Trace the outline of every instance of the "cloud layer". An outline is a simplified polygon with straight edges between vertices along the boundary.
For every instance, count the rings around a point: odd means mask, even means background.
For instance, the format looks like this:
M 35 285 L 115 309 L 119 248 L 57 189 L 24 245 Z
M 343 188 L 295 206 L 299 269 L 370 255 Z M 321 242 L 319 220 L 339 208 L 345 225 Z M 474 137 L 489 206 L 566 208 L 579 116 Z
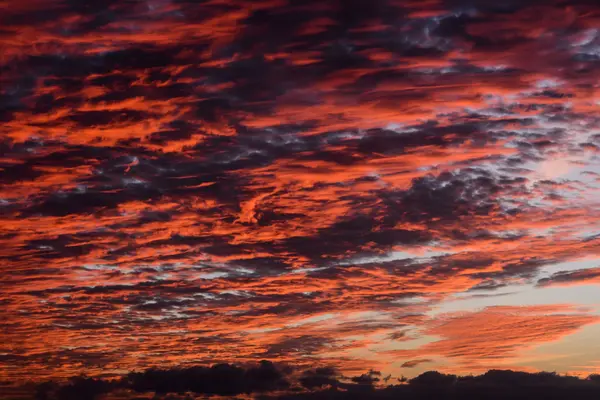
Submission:
M 539 345 L 558 341 L 598 322 L 598 310 L 573 304 L 502 306 L 507 290 L 537 291 L 600 281 L 597 269 L 564 270 L 545 277 L 543 270 L 552 265 L 596 258 L 599 252 L 600 124 L 596 92 L 600 73 L 600 10 L 594 1 L 501 1 L 451 0 L 412 1 L 210 0 L 81 1 L 28 0 L 0 3 L 0 304 L 0 377 L 9 383 L 70 377 L 83 370 L 91 376 L 120 374 L 131 369 L 270 360 L 301 366 L 333 366 L 351 373 L 371 368 L 416 371 L 433 363 L 465 373 L 500 366 L 535 368 L 521 363 L 518 356 Z M 457 297 L 473 300 L 498 296 L 497 306 L 441 314 L 433 312 Z M 578 365 L 564 365 L 577 373 Z

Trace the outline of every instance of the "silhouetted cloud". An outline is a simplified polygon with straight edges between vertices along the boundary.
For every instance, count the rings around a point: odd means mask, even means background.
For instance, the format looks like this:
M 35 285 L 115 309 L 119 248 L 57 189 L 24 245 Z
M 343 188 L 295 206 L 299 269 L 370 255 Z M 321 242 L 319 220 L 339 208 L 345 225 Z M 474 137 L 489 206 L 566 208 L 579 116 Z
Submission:
M 403 384 L 387 383 L 392 377 L 387 377 L 384 384 L 378 371 L 371 371 L 355 377 L 346 377 L 328 367 L 301 370 L 288 366 L 276 365 L 262 360 L 258 366 L 245 368 L 229 364 L 219 364 L 208 367 L 194 367 L 166 370 L 153 369 L 138 373 L 131 373 L 119 379 L 107 379 L 76 377 L 64 383 L 48 382 L 36 386 L 36 400 L 46 400 L 95 399 L 107 393 L 118 394 L 119 398 L 135 398 L 139 394 L 153 394 L 158 397 L 168 395 L 175 399 L 185 399 L 185 393 L 208 396 L 234 396 L 244 394 L 251 394 L 263 399 L 352 399 L 356 398 L 375 399 L 419 399 L 431 397 L 446 399 L 476 399 L 485 398 L 498 399 L 513 398 L 517 399 L 536 398 L 565 399 L 574 396 L 583 399 L 591 399 L 600 394 L 600 382 L 594 374 L 585 379 L 545 372 L 531 373 L 506 370 L 491 370 L 481 375 L 459 376 L 432 371 L 425 372 Z
M 142 373 L 132 373 L 124 378 L 125 386 L 130 388 L 137 392 L 175 393 L 190 392 L 214 395 L 231 396 L 246 393 L 262 392 L 288 388 L 290 384 L 286 379 L 285 374 L 268 361 L 261 361 L 257 367 L 243 368 L 228 364 L 216 364 L 209 368 L 203 367 L 194 367 L 177 370 L 148 370 Z
M 570 271 L 561 271 L 553 274 L 549 277 L 540 279 L 537 284 L 539 286 L 568 285 L 579 284 L 597 284 L 600 280 L 600 268 L 589 268 L 591 269 L 586 269 Z
M 404 362 L 401 366 L 403 368 L 413 368 L 421 364 L 427 363 L 432 361 L 429 359 L 414 359 L 416 360 L 412 360 Z

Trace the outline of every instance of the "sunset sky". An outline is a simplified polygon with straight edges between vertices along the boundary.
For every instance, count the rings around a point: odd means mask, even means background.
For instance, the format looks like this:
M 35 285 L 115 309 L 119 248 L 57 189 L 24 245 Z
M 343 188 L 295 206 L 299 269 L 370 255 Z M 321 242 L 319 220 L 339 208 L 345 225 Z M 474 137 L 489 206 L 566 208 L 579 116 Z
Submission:
M 490 369 L 543 370 L 585 376 L 600 371 L 600 4 L 595 0 L 135 0 L 2 0 L 0 8 L 0 381 L 19 383 L 80 375 L 111 377 L 153 367 L 168 368 L 219 363 L 245 364 L 265 360 L 297 366 L 330 366 L 349 375 L 370 369 L 410 378 L 428 370 L 459 374 L 482 373 Z

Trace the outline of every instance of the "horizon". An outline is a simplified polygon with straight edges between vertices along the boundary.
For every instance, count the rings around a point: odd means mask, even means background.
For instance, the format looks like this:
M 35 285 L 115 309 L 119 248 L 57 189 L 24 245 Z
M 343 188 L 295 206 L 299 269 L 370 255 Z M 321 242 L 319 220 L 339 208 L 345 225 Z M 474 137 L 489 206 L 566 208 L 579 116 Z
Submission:
M 482 374 L 458 376 L 429 370 L 411 379 L 403 377 L 383 376 L 380 372 L 371 370 L 356 376 L 345 376 L 334 368 L 322 367 L 299 370 L 289 365 L 276 365 L 264 359 L 257 363 L 243 367 L 230 364 L 215 364 L 211 366 L 192 366 L 187 368 L 161 369 L 152 368 L 145 371 L 131 372 L 125 376 L 108 378 L 96 378 L 79 375 L 60 381 L 32 382 L 12 389 L 12 399 L 28 398 L 33 393 L 36 400 L 104 399 L 109 400 L 151 395 L 153 399 L 193 398 L 280 399 L 363 398 L 422 398 L 426 396 L 440 398 L 480 398 L 494 389 L 496 398 L 530 398 L 534 396 L 548 398 L 596 398 L 600 393 L 600 374 L 593 374 L 585 378 L 548 372 L 523 372 L 508 370 L 490 370 Z

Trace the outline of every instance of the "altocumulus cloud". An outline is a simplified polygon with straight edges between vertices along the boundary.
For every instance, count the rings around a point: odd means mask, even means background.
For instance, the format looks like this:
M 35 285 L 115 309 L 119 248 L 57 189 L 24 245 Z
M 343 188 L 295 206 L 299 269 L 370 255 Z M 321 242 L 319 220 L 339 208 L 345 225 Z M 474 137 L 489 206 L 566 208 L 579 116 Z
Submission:
M 385 397 L 398 390 L 408 396 L 418 386 L 379 388 L 390 371 L 415 375 L 445 359 L 451 372 L 480 373 L 490 368 L 540 365 L 522 352 L 572 336 L 598 322 L 596 311 L 569 304 L 502 308 L 502 295 L 523 290 L 532 294 L 598 282 L 598 269 L 566 269 L 544 276 L 546 266 L 598 257 L 600 120 L 597 110 L 597 85 L 600 75 L 600 7 L 593 0 L 463 0 L 401 1 L 232 0 L 222 1 L 152 0 L 129 1 L 27 0 L 0 3 L 0 307 L 0 378 L 14 386 L 84 374 L 90 377 L 48 392 L 55 397 L 114 390 L 115 381 L 99 379 L 134 370 L 146 371 L 120 380 L 121 389 L 232 395 L 301 389 L 297 396 L 359 396 L 357 389 Z M 435 315 L 437 309 L 458 298 L 498 303 L 494 306 Z M 566 360 L 561 372 L 590 373 L 595 359 Z M 499 384 L 457 377 L 456 391 Z M 586 391 L 593 383 L 554 377 L 548 381 Z M 340 380 L 328 369 L 313 369 L 322 361 L 357 380 Z M 290 373 L 267 363 L 244 368 L 263 359 L 292 366 Z M 326 384 L 335 392 L 303 393 Z

